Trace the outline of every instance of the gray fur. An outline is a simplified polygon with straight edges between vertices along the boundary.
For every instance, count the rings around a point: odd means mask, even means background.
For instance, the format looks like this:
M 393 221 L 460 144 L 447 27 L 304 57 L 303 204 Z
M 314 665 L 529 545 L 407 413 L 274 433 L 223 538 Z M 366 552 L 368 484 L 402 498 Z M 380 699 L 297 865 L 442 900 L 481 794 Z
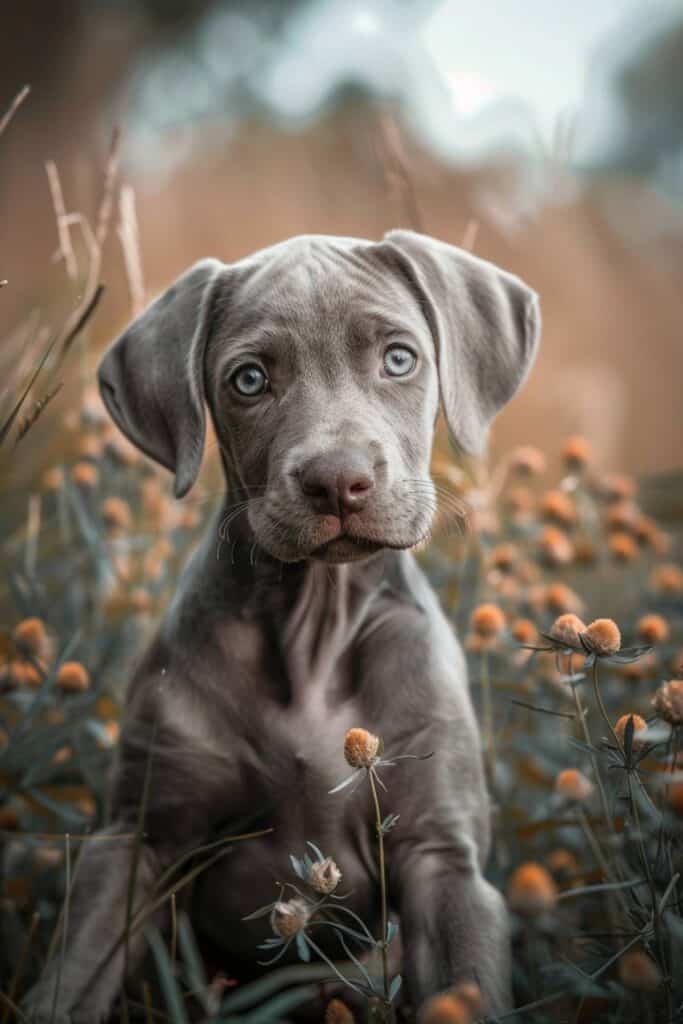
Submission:
M 433 427 L 441 398 L 454 438 L 466 450 L 481 450 L 490 420 L 521 383 L 533 357 L 538 333 L 535 296 L 519 280 L 461 251 L 412 232 L 396 231 L 379 243 L 319 236 L 297 237 L 231 266 L 208 260 L 194 266 L 121 336 L 100 364 L 100 385 L 110 413 L 129 439 L 176 474 L 176 494 L 186 494 L 198 472 L 205 432 L 204 404 L 210 409 L 223 463 L 228 497 L 185 573 L 156 638 L 131 682 L 112 792 L 114 833 L 135 829 L 151 735 L 156 736 L 136 902 L 149 897 L 163 868 L 231 823 L 250 817 L 250 828 L 274 826 L 273 834 L 238 845 L 200 878 L 194 892 L 193 915 L 197 932 L 220 949 L 226 971 L 245 978 L 255 973 L 256 947 L 268 933 L 267 919 L 244 923 L 240 918 L 276 896 L 276 881 L 290 877 L 289 857 L 311 840 L 338 862 L 351 907 L 377 932 L 378 888 L 375 845 L 367 789 L 331 796 L 328 791 L 349 772 L 342 755 L 344 733 L 360 725 L 382 736 L 388 754 L 435 753 L 428 761 L 403 761 L 386 772 L 385 808 L 401 818 L 387 838 L 391 904 L 401 923 L 406 993 L 415 1004 L 462 978 L 478 979 L 493 1011 L 509 1001 L 508 926 L 502 899 L 481 875 L 489 844 L 489 812 L 478 733 L 459 645 L 410 549 L 429 536 L 437 498 L 429 474 Z M 124 921 L 130 845 L 110 841 L 88 845 L 74 890 L 67 959 L 62 973 L 59 1009 L 77 1023 L 105 1021 L 124 980 L 121 955 L 97 970 Z M 238 365 L 257 359 L 267 371 L 273 391 L 257 400 L 239 397 L 231 381 Z M 417 369 L 406 379 L 385 376 L 382 355 L 389 344 L 407 345 L 418 357 Z M 52 993 L 49 973 L 27 1002 L 39 1020 L 49 1019 Z M 139 971 L 146 945 L 139 932 L 130 947 L 130 976 Z M 217 526 L 232 514 L 229 537 L 216 557 Z M 333 504 L 348 484 L 347 504 Z

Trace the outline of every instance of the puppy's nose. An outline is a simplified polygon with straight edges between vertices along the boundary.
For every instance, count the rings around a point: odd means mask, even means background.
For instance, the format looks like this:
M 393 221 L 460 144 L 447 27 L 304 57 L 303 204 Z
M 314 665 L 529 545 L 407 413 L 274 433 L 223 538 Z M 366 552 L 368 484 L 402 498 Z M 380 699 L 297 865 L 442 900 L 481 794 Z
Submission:
M 362 452 L 341 450 L 334 450 L 310 459 L 300 470 L 300 480 L 303 493 L 310 499 L 314 509 L 320 514 L 329 514 L 341 517 L 351 512 L 360 511 L 365 505 L 374 487 L 374 477 L 372 465 Z

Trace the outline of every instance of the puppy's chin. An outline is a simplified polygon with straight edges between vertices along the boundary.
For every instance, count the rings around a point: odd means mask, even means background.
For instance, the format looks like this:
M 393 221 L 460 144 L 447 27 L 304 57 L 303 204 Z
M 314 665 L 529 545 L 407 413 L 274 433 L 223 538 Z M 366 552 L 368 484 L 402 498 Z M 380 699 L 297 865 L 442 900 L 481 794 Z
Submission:
M 308 557 L 331 564 L 340 564 L 364 560 L 382 550 L 386 546 L 378 542 L 354 538 L 346 535 L 341 535 L 314 549 Z

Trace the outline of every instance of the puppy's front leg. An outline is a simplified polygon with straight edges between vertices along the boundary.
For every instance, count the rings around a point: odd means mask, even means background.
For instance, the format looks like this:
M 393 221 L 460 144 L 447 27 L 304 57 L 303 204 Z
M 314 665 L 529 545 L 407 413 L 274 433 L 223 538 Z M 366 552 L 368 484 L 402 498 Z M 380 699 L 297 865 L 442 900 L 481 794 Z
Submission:
M 465 981 L 474 981 L 480 986 L 489 1013 L 511 1007 L 509 985 L 510 967 L 507 913 L 501 895 L 483 878 L 477 866 L 463 866 L 462 851 L 445 847 L 430 850 L 430 844 L 425 844 L 424 850 L 416 849 L 398 866 L 396 895 L 401 927 L 406 988 L 409 997 L 419 1008 L 429 996 Z
M 59 944 L 41 979 L 26 997 L 23 1008 L 30 1022 L 42 1024 L 52 1019 L 53 1005 L 56 1001 L 55 1021 L 76 1024 L 98 1024 L 107 1020 L 115 1000 L 124 982 L 125 943 L 121 941 L 125 933 L 129 885 L 135 843 L 129 827 L 115 826 L 96 835 L 87 844 L 77 868 L 67 924 L 66 951 L 60 971 L 60 949 Z M 140 848 L 136 872 L 133 909 L 141 908 L 153 894 L 155 883 L 163 871 L 156 852 L 144 842 Z M 140 965 L 146 948 L 143 927 L 130 933 L 128 948 L 129 977 L 133 976 Z M 158 912 L 152 920 L 160 925 L 162 921 Z

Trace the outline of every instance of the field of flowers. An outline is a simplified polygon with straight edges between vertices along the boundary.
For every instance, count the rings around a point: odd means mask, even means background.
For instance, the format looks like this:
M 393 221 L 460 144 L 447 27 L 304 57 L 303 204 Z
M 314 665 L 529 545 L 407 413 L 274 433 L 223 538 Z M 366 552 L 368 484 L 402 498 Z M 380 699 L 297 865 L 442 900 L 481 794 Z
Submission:
M 532 446 L 510 450 L 493 468 L 457 466 L 439 438 L 433 466 L 440 508 L 432 544 L 419 555 L 466 647 L 494 808 L 494 845 L 488 875 L 506 896 L 512 920 L 515 1004 L 498 1021 L 683 1022 L 683 578 L 679 508 L 664 525 L 647 512 L 637 481 L 595 463 L 589 438 L 573 437 L 562 447 L 560 476 L 550 480 L 544 452 Z M 0 1023 L 25 1020 L 20 999 L 50 958 L 59 956 L 79 852 L 107 818 L 107 777 L 118 743 L 120 710 L 129 668 L 155 627 L 217 494 L 195 492 L 181 503 L 172 499 L 167 475 L 126 444 L 106 417 L 86 373 L 67 410 L 53 401 L 63 369 L 75 365 L 100 294 L 98 257 L 109 226 L 111 191 L 105 180 L 103 202 L 92 231 L 89 269 L 78 305 L 57 328 L 35 330 L 33 365 L 25 366 L 22 341 L 10 338 L 1 360 L 17 371 L 0 397 L 1 502 L 0 663 Z M 146 987 L 144 1003 L 127 1006 L 128 1020 L 280 1021 L 315 995 L 328 999 L 337 970 L 368 998 L 367 1013 L 337 985 L 326 1021 L 412 1019 L 408 1010 L 394 1008 L 400 985 L 381 962 L 386 943 L 375 941 L 368 961 L 357 948 L 344 968 L 314 961 L 306 929 L 324 896 L 332 896 L 337 866 L 316 849 L 293 863 L 293 899 L 270 907 L 274 951 L 293 938 L 302 964 L 274 970 L 263 981 L 234 988 L 229 967 L 208 976 L 187 918 L 179 913 L 169 940 L 149 932 L 159 982 Z M 423 1013 L 424 1024 L 491 1020 L 474 984 L 437 998 Z M 397 757 L 361 730 L 346 739 L 348 765 L 374 788 L 385 758 Z M 209 862 L 204 850 L 199 852 L 155 898 L 171 900 Z M 390 785 L 378 798 L 378 839 L 392 827 Z M 56 438 L 51 464 L 34 441 L 38 422 Z M 4 485 L 18 459 L 28 486 Z

